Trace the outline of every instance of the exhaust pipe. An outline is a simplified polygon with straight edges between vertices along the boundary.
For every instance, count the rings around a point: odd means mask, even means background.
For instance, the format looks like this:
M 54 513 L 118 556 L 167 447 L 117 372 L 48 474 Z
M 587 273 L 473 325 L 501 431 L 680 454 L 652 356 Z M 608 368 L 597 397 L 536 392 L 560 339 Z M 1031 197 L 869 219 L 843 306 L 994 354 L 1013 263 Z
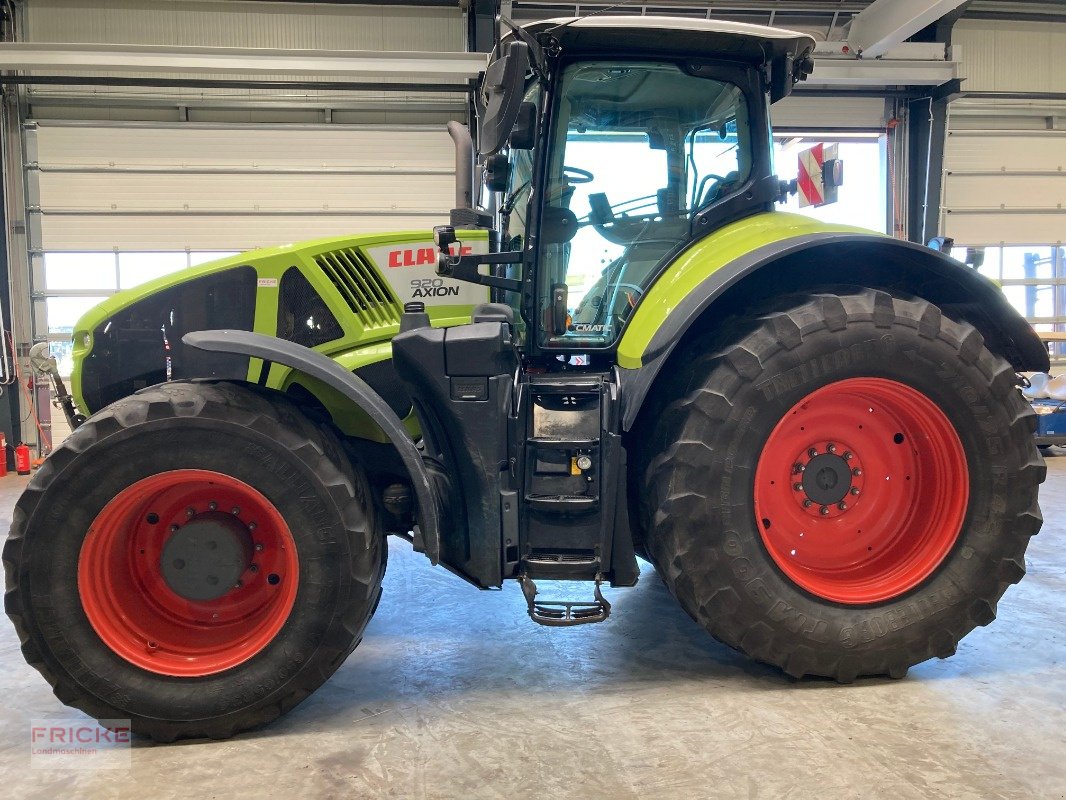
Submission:
M 456 160 L 455 170 L 456 176 L 456 209 L 469 209 L 473 207 L 473 165 L 474 161 L 472 140 L 469 128 L 465 125 L 456 121 L 449 121 L 446 126 L 455 146 Z

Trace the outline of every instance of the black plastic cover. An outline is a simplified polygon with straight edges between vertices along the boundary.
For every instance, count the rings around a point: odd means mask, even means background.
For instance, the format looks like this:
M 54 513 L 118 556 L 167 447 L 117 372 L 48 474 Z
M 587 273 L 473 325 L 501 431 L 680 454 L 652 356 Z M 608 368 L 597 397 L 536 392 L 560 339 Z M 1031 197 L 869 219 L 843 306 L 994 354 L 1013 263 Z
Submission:
M 513 377 L 518 364 L 508 324 L 501 322 L 483 322 L 443 329 L 424 327 L 402 333 L 393 338 L 393 361 L 410 394 L 423 431 L 425 454 L 444 463 L 452 489 L 447 505 L 447 520 L 441 535 L 441 562 L 479 586 L 498 586 L 502 582 L 504 557 L 508 543 L 502 535 L 502 493 L 513 487 L 506 486 L 509 458 L 507 425 L 510 411 Z
M 93 349 L 83 363 L 81 377 L 82 396 L 91 413 L 142 388 L 172 379 L 199 377 L 246 379 L 250 359 L 242 354 L 204 351 L 186 347 L 182 341 L 183 334 L 206 329 L 251 330 L 254 324 L 257 272 L 252 266 L 243 266 L 182 282 L 157 292 L 124 308 L 93 330 Z

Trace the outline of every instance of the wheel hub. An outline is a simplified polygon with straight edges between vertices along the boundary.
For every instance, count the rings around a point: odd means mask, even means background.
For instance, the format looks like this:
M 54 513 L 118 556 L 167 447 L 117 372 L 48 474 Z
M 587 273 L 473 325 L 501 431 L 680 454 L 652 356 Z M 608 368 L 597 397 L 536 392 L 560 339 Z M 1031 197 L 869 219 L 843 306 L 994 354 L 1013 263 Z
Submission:
M 796 500 L 808 515 L 823 518 L 840 516 L 856 505 L 862 496 L 864 477 L 863 469 L 854 449 L 838 442 L 822 441 L 811 443 L 794 459 L 793 472 L 793 489 Z
M 195 517 L 172 533 L 164 546 L 160 562 L 161 571 L 167 586 L 179 596 L 195 601 L 215 600 L 225 595 L 238 585 L 239 579 L 252 562 L 253 543 L 247 528 L 233 516 L 218 512 L 208 512 Z
M 822 454 L 817 456 L 808 463 L 802 482 L 803 490 L 807 497 L 821 505 L 836 504 L 846 496 L 851 487 L 851 470 L 842 457 L 831 454 Z

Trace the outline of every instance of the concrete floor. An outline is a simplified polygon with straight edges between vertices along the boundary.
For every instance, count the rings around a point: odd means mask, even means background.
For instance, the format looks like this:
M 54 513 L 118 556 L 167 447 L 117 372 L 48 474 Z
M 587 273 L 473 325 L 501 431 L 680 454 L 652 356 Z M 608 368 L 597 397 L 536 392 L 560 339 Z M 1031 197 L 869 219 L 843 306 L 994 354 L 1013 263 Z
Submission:
M 1046 526 L 1028 550 L 1026 578 L 1005 595 L 997 622 L 970 635 L 952 659 L 921 664 L 903 681 L 867 679 L 846 687 L 819 680 L 793 681 L 772 669 L 753 664 L 714 641 L 685 616 L 647 565 L 638 588 L 608 592 L 615 612 L 607 623 L 582 629 L 547 630 L 528 621 L 518 586 L 481 594 L 394 541 L 382 602 L 361 646 L 328 684 L 290 714 L 267 728 L 226 741 L 159 746 L 137 740 L 130 772 L 48 772 L 28 767 L 28 720 L 67 714 L 36 671 L 24 664 L 8 620 L 0 621 L 0 764 L 2 795 L 13 798 L 64 797 L 208 798 L 238 795 L 293 797 L 773 798 L 1066 798 L 1066 461 L 1062 455 L 1051 459 L 1042 498 Z M 6 532 L 12 503 L 25 482 L 10 476 L 0 481 L 0 527 Z

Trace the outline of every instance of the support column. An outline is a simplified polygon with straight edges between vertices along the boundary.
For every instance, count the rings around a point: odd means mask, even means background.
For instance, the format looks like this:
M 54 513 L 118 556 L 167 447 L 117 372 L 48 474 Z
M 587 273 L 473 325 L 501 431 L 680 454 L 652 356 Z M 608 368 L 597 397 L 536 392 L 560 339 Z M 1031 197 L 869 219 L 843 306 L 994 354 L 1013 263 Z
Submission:
M 17 99 L 11 90 L 5 92 L 0 110 L 0 158 L 3 177 L 3 202 L 0 206 L 0 262 L 3 268 L 0 283 L 0 330 L 4 338 L 3 347 L 7 355 L 0 363 L 3 370 L 0 401 L 0 426 L 9 444 L 13 446 L 25 438 L 21 422 L 24 409 L 22 390 L 15 376 L 15 364 L 19 343 L 30 330 L 29 288 L 25 241 L 26 224 L 21 186 L 22 182 L 21 142 L 18 128 Z M 11 348 L 12 339 L 15 343 L 15 352 Z
M 467 52 L 489 52 L 493 49 L 496 39 L 496 16 L 500 7 L 499 0 L 467 0 L 468 5 L 467 16 Z
M 938 235 L 943 176 L 944 153 L 947 133 L 948 105 L 960 92 L 961 81 L 954 80 L 936 89 L 930 96 L 909 101 L 907 105 L 908 173 L 906 227 L 907 239 L 922 245 Z

